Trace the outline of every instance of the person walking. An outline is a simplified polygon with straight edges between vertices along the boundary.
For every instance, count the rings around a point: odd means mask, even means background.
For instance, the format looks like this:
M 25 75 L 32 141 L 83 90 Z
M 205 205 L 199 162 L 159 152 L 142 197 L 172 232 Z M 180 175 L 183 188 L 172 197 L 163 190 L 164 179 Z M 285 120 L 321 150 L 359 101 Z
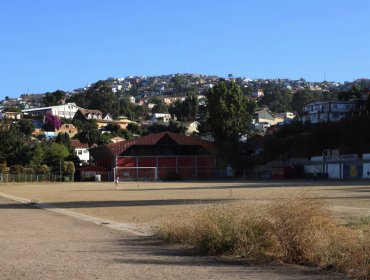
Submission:
M 119 177 L 117 175 L 115 182 L 115 186 L 117 187 L 119 182 Z

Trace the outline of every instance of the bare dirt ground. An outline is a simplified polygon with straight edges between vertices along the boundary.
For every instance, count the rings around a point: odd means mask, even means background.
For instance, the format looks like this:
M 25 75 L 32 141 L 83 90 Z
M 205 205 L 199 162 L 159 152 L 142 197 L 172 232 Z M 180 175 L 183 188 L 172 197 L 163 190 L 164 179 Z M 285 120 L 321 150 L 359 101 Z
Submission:
M 0 197 L 0 279 L 257 279 L 344 279 L 343 275 L 330 274 L 318 269 L 284 265 L 270 266 L 260 266 L 246 265 L 242 260 L 202 257 L 196 256 L 193 252 L 162 244 L 150 237 L 139 236 L 129 231 L 119 231 L 37 208 L 29 204 L 20 204 Z M 238 182 L 224 181 L 226 182 L 142 182 L 120 183 L 117 188 L 111 183 L 78 183 L 0 184 L 0 193 L 23 198 L 36 202 L 49 204 L 51 208 L 60 209 L 127 224 L 150 233 L 153 227 L 164 221 L 177 218 L 210 204 L 219 203 L 241 203 L 252 204 L 264 203 L 270 200 L 292 196 L 313 196 L 326 202 L 330 212 L 339 219 L 346 221 L 354 220 L 364 216 L 370 216 L 370 186 L 366 182 Z
M 337 182 L 333 181 L 317 182 L 238 182 L 227 181 L 223 182 L 134 182 L 120 183 L 117 188 L 111 183 L 76 183 L 4 184 L 0 185 L 0 192 L 28 199 L 37 202 L 48 203 L 55 207 L 66 209 L 83 214 L 137 226 L 150 232 L 150 228 L 170 219 L 178 218 L 207 205 L 215 203 L 244 203 L 248 204 L 263 203 L 270 200 L 292 196 L 312 196 L 324 200 L 328 207 L 335 217 L 347 221 L 370 215 L 370 185 L 367 181 L 355 182 Z
M 246 264 L 241 260 L 219 258 L 201 257 L 197 256 L 191 251 L 165 245 L 149 237 L 138 236 L 48 211 L 42 210 L 31 204 L 21 204 L 0 197 L 0 279 L 14 280 L 21 279 L 129 279 L 193 279 L 203 280 L 207 279 L 292 280 L 323 280 L 346 279 L 343 275 L 329 273 L 313 268 L 283 265 L 271 266 L 255 266 Z M 125 192 L 116 190 L 117 195 L 99 195 L 99 206 L 92 203 L 95 195 L 99 194 L 101 189 L 107 188 L 104 192 L 108 192 L 109 185 L 99 184 L 71 185 L 13 185 L 1 186 L 2 190 L 33 197 L 33 193 L 39 193 L 34 198 L 55 199 L 59 206 L 73 205 L 74 209 L 89 209 L 82 202 L 88 201 L 90 209 L 100 209 L 108 206 L 100 201 L 105 201 L 109 198 L 118 202 Z M 73 190 L 86 190 L 90 195 L 78 195 L 79 207 L 73 204 Z M 140 204 L 143 209 L 156 203 L 142 203 L 145 198 L 134 200 L 135 205 Z M 123 213 L 126 208 L 135 208 L 134 204 L 127 205 L 129 200 L 126 195 L 126 204 L 118 207 Z M 143 220 L 150 216 L 147 210 L 141 217 Z M 177 208 L 173 203 L 165 206 Z M 117 210 L 114 205 L 109 207 Z

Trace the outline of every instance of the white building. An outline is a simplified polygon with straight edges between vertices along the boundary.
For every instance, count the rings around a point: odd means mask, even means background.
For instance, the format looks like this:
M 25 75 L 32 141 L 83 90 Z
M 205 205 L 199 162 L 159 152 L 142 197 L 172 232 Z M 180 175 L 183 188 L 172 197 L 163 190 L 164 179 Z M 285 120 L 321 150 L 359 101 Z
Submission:
M 132 88 L 132 84 L 128 81 L 126 81 L 123 83 L 123 87 L 125 91 L 127 91 L 131 89 Z
M 252 93 L 252 96 L 258 98 L 262 97 L 264 96 L 264 92 L 263 89 L 258 89 Z
M 122 90 L 123 86 L 121 85 L 112 85 L 112 92 L 115 93 L 118 91 Z
M 345 117 L 348 113 L 354 110 L 356 105 L 353 101 L 321 101 L 319 102 L 313 102 L 308 104 L 304 106 L 304 114 L 301 118 L 302 123 L 308 121 L 313 124 L 317 123 L 326 122 L 338 121 Z
M 198 121 L 192 121 L 194 122 L 187 123 L 186 126 L 187 129 L 186 132 L 187 135 L 192 135 L 194 133 L 199 133 L 198 126 L 199 128 L 200 124 Z
M 22 110 L 22 112 L 26 115 L 28 115 L 34 117 L 40 117 L 44 116 L 49 113 L 50 113 L 55 116 L 57 116 L 61 118 L 72 119 L 76 113 L 80 108 L 74 103 L 66 103 L 68 104 L 64 104 L 55 106 L 44 107 L 31 109 Z
M 169 123 L 170 119 L 171 119 L 171 115 L 167 113 L 156 113 L 150 118 L 152 119 L 150 119 L 152 123 L 159 123 L 164 124 Z
M 74 146 L 75 152 L 75 153 L 79 158 L 81 162 L 86 164 L 89 162 L 90 156 L 88 148 L 88 144 L 84 144 L 82 143 L 78 140 L 71 140 L 71 144 L 73 148 Z

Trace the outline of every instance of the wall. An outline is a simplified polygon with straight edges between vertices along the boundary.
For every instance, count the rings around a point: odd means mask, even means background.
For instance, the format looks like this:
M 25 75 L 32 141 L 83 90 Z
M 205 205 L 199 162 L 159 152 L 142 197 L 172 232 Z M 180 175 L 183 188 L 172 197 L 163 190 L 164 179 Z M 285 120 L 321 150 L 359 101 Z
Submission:
M 368 161 L 367 163 L 363 163 L 363 172 L 362 172 L 364 180 L 365 179 L 370 179 L 370 164 Z
M 327 167 L 328 178 L 331 179 L 341 179 L 342 177 L 342 172 L 341 168 L 342 168 L 341 164 L 328 164 Z
M 157 167 L 157 174 L 159 178 L 164 178 L 167 174 L 171 172 L 179 174 L 180 177 L 185 179 L 198 178 L 210 178 L 214 177 L 214 169 L 216 165 L 215 157 L 211 156 L 150 156 L 144 157 L 117 157 L 117 167 Z M 130 174 L 133 172 L 151 172 L 150 169 L 145 170 L 145 168 L 139 169 L 127 169 L 121 168 L 120 170 L 126 171 L 126 174 L 121 174 L 128 177 L 137 176 L 140 178 L 140 174 Z

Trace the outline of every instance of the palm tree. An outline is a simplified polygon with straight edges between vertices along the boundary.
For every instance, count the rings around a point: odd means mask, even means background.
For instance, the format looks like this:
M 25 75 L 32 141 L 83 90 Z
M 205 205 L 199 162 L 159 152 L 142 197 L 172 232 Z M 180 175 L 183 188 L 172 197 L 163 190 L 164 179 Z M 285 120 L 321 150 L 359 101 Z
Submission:
M 98 126 L 96 120 L 89 120 L 83 127 L 82 131 L 77 136 L 80 142 L 88 144 L 89 149 L 91 148 L 93 144 L 95 144 L 99 142 L 101 138 L 101 135 L 98 129 Z M 89 156 L 90 166 L 91 164 L 91 153 Z

